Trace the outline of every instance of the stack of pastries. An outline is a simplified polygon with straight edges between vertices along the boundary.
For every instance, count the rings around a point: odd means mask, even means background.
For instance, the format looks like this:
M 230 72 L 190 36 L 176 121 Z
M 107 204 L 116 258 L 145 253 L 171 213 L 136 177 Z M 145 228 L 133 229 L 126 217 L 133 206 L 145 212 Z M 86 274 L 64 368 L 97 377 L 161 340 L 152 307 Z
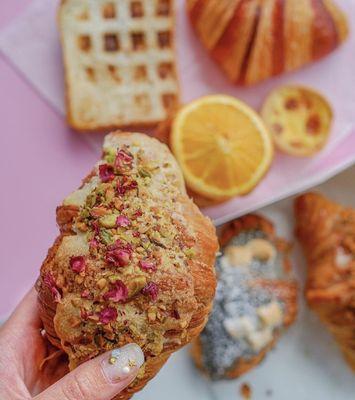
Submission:
M 186 194 L 182 176 L 175 160 L 166 146 L 145 135 L 132 133 L 114 133 L 107 136 L 104 143 L 102 158 L 84 181 L 81 187 L 65 199 L 63 203 L 57 210 L 57 221 L 61 231 L 42 266 L 37 288 L 42 320 L 50 342 L 68 355 L 70 369 L 101 353 L 131 342 L 139 344 L 145 355 L 145 362 L 133 383 L 116 398 L 126 400 L 153 378 L 172 353 L 196 337 L 204 327 L 211 307 L 216 285 L 214 262 L 218 246 L 215 230 L 210 220 L 203 216 Z

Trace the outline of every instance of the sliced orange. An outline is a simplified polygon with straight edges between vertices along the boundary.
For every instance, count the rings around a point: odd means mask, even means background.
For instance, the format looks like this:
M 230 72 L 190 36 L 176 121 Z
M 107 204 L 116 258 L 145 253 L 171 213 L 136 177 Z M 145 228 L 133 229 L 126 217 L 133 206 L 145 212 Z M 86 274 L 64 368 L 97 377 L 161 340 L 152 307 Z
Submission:
M 221 95 L 211 95 L 196 100 L 185 106 L 179 111 L 174 119 L 170 139 L 171 147 L 182 169 L 188 187 L 197 194 L 212 200 L 223 201 L 235 196 L 248 193 L 257 185 L 269 168 L 273 157 L 273 146 L 271 138 L 260 117 L 248 106 L 242 102 L 232 97 Z
M 296 156 L 311 156 L 321 150 L 327 143 L 329 136 L 332 119 L 332 112 L 331 107 L 328 102 L 323 96 L 312 89 L 304 87 L 294 86 L 286 86 L 274 90 L 267 98 L 262 108 L 261 115 L 272 135 L 275 143 L 278 148 L 288 154 Z

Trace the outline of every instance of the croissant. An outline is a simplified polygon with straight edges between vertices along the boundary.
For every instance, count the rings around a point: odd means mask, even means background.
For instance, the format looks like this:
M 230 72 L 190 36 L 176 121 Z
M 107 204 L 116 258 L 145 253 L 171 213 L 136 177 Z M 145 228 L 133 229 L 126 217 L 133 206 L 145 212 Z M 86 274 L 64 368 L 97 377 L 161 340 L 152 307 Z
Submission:
M 305 295 L 309 305 L 318 315 L 337 341 L 349 365 L 355 370 L 355 233 L 355 210 L 336 204 L 319 194 L 309 193 L 298 198 L 295 203 L 296 233 L 303 247 L 308 262 L 308 276 Z
M 276 75 L 297 69 L 308 63 L 315 61 L 330 53 L 344 41 L 348 34 L 347 18 L 332 0 L 187 0 L 187 9 L 192 24 L 201 41 L 213 58 L 232 82 L 243 85 L 252 85 Z
M 206 326 L 199 337 L 193 342 L 192 355 L 198 368 L 214 380 L 236 378 L 258 365 L 276 342 L 283 329 L 293 323 L 297 314 L 297 284 L 293 278 L 288 257 L 288 243 L 276 237 L 272 223 L 262 217 L 255 215 L 248 215 L 224 225 L 220 236 L 221 254 L 216 261 L 218 280 L 216 296 L 212 312 Z
M 60 228 L 60 233 L 42 266 L 37 288 L 42 320 L 49 341 L 68 355 L 70 369 L 99 354 L 132 342 L 139 344 L 145 355 L 145 362 L 132 384 L 114 399 L 119 400 L 128 399 L 154 377 L 172 353 L 186 344 L 199 334 L 207 321 L 215 291 L 216 281 L 214 269 L 214 261 L 218 246 L 215 230 L 210 220 L 203 216 L 186 194 L 182 175 L 174 158 L 166 146 L 143 134 L 129 133 L 112 133 L 105 138 L 102 158 L 85 180 L 80 188 L 66 198 L 57 211 L 57 222 Z

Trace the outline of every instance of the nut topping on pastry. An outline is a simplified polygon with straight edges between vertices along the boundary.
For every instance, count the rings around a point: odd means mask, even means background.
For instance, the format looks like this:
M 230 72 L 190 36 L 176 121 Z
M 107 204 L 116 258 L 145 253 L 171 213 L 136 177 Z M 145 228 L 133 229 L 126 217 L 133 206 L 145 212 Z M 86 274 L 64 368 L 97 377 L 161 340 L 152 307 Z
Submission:
M 202 330 L 207 320 L 215 290 L 214 261 L 218 246 L 212 222 L 202 215 L 186 194 L 182 176 L 175 160 L 166 146 L 142 134 L 116 133 L 106 136 L 102 158 L 80 188 L 70 195 L 57 210 L 57 219 L 61 232 L 43 264 L 37 285 L 42 319 L 50 341 L 68 354 L 70 369 L 74 368 L 86 360 L 104 352 L 133 341 L 142 347 L 146 360 L 137 379 L 118 399 L 125 400 L 142 387 L 155 375 L 171 353 L 187 343 Z

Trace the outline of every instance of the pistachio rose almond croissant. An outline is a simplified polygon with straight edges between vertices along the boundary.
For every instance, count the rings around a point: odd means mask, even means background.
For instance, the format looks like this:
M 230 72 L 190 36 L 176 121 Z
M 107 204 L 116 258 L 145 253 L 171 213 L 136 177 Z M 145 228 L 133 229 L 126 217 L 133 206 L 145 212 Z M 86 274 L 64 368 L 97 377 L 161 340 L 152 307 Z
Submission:
M 51 248 L 42 266 L 37 288 L 42 320 L 49 341 L 68 355 L 70 371 L 87 360 L 99 354 L 132 342 L 139 344 L 145 355 L 145 362 L 132 384 L 114 399 L 125 400 L 144 387 L 148 381 L 154 377 L 172 353 L 186 344 L 199 334 L 206 324 L 214 296 L 216 283 L 214 263 L 218 245 L 214 227 L 209 219 L 203 216 L 186 194 L 183 178 L 177 163 L 165 145 L 143 134 L 131 133 L 112 133 L 105 138 L 102 158 L 83 182 L 80 188 L 67 197 L 57 209 L 57 222 L 60 228 L 60 234 Z

